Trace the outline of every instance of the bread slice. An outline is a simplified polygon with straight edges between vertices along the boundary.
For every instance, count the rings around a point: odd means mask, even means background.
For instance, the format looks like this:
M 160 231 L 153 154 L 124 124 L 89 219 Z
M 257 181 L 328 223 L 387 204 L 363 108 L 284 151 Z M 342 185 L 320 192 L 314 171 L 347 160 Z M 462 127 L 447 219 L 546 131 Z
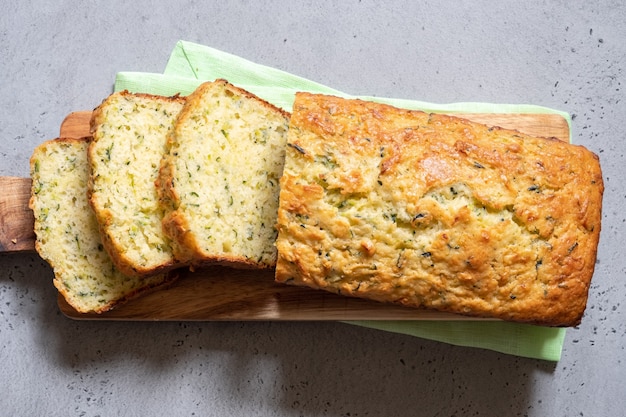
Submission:
M 598 157 L 584 148 L 553 139 L 533 137 L 511 130 L 490 127 L 455 117 L 404 110 L 376 103 L 303 93 L 296 95 L 289 131 L 288 147 L 281 187 L 278 227 L 276 281 L 307 286 L 347 295 L 468 315 L 556 326 L 578 325 L 584 312 L 595 264 L 601 221 L 603 182 Z
M 289 114 L 246 91 L 222 80 L 202 84 L 189 96 L 170 137 L 168 155 L 164 160 L 159 184 L 163 192 L 162 204 L 168 211 L 163 221 L 164 230 L 173 239 L 176 257 L 193 265 L 218 264 L 246 268 L 267 268 L 275 266 L 276 252 L 274 244 L 276 236 L 275 224 L 278 205 L 279 181 L 283 169 Z
M 167 97 L 144 94 L 134 94 L 124 91 L 109 95 L 93 113 L 90 126 L 93 139 L 88 152 L 91 174 L 89 188 L 89 201 L 96 215 L 105 247 L 117 268 L 130 276 L 146 276 L 172 269 L 180 265 L 174 257 L 169 240 L 163 232 L 161 224 L 164 213 L 159 203 L 155 185 L 162 157 L 165 152 L 167 136 L 185 102 L 183 96 Z
M 30 205 L 35 217 L 34 229 L 36 236 L 35 247 L 40 256 L 52 266 L 54 273 L 54 285 L 71 306 L 81 313 L 93 312 L 101 313 L 124 301 L 137 296 L 151 289 L 165 285 L 175 278 L 174 274 L 161 274 L 150 278 L 140 279 L 126 276 L 114 267 L 101 241 L 97 221 L 87 201 L 87 185 L 89 174 L 87 158 L 88 138 L 76 139 L 61 138 L 43 143 L 35 149 L 30 161 L 32 184 L 32 193 Z

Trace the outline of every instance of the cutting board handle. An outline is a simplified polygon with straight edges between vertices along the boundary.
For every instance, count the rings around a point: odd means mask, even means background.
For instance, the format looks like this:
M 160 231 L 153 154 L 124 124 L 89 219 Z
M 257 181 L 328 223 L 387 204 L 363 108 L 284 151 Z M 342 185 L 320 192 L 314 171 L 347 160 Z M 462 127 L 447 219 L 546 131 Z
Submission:
M 31 182 L 30 178 L 8 177 L 0 177 L 0 253 L 15 252 L 34 251 L 35 247 L 34 218 L 32 210 L 30 210 L 29 205 Z

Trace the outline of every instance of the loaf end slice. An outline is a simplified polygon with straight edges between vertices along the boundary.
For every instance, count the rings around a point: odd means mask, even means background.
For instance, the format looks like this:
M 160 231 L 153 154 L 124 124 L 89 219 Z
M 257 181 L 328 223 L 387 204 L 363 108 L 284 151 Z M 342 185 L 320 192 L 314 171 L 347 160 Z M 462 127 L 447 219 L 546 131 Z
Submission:
M 54 285 L 71 306 L 81 313 L 95 312 L 102 313 L 125 301 L 151 290 L 167 285 L 177 276 L 173 273 L 161 274 L 148 278 L 137 278 L 124 275 L 114 266 L 101 241 L 97 222 L 87 200 L 87 185 L 89 174 L 87 158 L 88 138 L 78 139 L 61 138 L 43 143 L 35 149 L 30 161 L 32 185 L 30 205 L 35 217 L 34 229 L 36 237 L 35 247 L 40 256 L 52 266 L 54 274 Z
M 598 157 L 587 149 L 553 139 L 533 137 L 511 130 L 490 127 L 455 117 L 404 110 L 381 104 L 299 92 L 295 100 L 289 132 L 286 160 L 281 186 L 278 226 L 276 281 L 306 286 L 346 295 L 473 316 L 557 326 L 576 326 L 583 316 L 595 264 L 601 221 L 603 182 Z
M 131 276 L 146 276 L 166 271 L 181 266 L 174 256 L 169 239 L 163 232 L 161 224 L 164 215 L 155 186 L 161 161 L 166 149 L 167 136 L 186 100 L 180 96 L 167 97 L 144 94 L 135 94 L 123 91 L 112 94 L 97 107 L 92 116 L 91 127 L 93 138 L 88 154 L 90 166 L 89 200 L 97 219 L 105 248 L 118 269 Z
M 276 263 L 275 230 L 279 191 L 279 180 L 283 169 L 289 114 L 252 94 L 223 80 L 203 84 L 189 96 L 169 140 L 168 156 L 164 159 L 159 182 L 162 192 L 162 205 L 168 212 L 163 221 L 164 230 L 174 242 L 174 251 L 177 257 L 194 265 L 221 264 L 244 268 L 271 268 Z

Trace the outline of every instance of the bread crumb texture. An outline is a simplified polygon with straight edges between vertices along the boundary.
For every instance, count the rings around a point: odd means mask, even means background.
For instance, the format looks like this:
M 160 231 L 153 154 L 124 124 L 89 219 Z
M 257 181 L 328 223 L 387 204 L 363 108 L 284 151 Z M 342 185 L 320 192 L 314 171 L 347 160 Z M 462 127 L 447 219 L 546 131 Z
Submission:
M 89 161 L 91 169 L 91 180 L 89 186 L 90 202 L 97 217 L 105 247 L 116 266 L 128 275 L 147 276 L 178 266 L 168 238 L 163 232 L 161 222 L 164 215 L 155 186 L 162 157 L 166 150 L 167 135 L 173 127 L 185 100 L 180 97 L 166 97 L 131 93 L 123 91 L 110 95 L 94 112 L 91 122 L 93 140 L 89 149 Z
M 249 93 L 222 80 L 200 85 L 188 98 L 169 141 L 168 155 L 164 160 L 159 183 L 164 197 L 161 205 L 168 211 L 163 221 L 164 230 L 173 240 L 176 257 L 196 265 L 219 263 L 237 267 L 263 268 L 274 267 L 276 260 L 275 238 L 277 234 L 275 226 L 278 207 L 279 181 L 283 169 L 289 114 Z
M 539 138 L 454 117 L 399 109 L 386 105 L 299 92 L 294 103 L 281 188 L 278 227 L 276 281 L 326 290 L 340 294 L 468 315 L 556 326 L 578 325 L 584 312 L 595 261 L 600 229 L 603 183 L 598 157 L 582 147 L 547 138 Z
M 30 205 L 35 217 L 34 229 L 36 236 L 36 249 L 42 258 L 52 266 L 54 273 L 54 285 L 72 307 L 81 313 L 93 312 L 100 313 L 108 310 L 119 303 L 166 282 L 169 278 L 165 274 L 143 279 L 133 278 L 125 275 L 115 268 L 100 239 L 98 224 L 87 200 L 87 184 L 89 176 L 89 166 L 87 160 L 88 139 L 59 139 L 45 142 L 36 148 L 31 158 L 30 165 L 32 185 Z

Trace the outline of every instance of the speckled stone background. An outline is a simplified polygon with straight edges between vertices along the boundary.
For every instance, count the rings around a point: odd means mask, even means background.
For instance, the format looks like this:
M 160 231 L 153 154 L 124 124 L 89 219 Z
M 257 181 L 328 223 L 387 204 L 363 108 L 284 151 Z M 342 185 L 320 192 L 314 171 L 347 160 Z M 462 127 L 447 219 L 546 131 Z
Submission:
M 572 113 L 574 141 L 596 152 L 601 158 L 606 187 L 601 245 L 586 315 L 580 327 L 568 330 L 562 360 L 556 363 L 520 358 L 483 350 L 460 347 L 336 323 L 120 323 L 71 321 L 59 313 L 50 269 L 35 254 L 0 255 L 0 415 L 96 416 L 135 415 L 395 416 L 408 415 L 470 416 L 622 416 L 626 411 L 626 264 L 623 244 L 626 234 L 626 103 L 624 99 L 626 52 L 626 7 L 624 1 L 472 1 L 377 2 L 275 1 L 260 5 L 250 2 L 40 1 L 3 3 L 0 22 L 0 175 L 28 176 L 28 159 L 36 144 L 56 136 L 61 121 L 70 111 L 94 108 L 110 92 L 117 71 L 161 72 L 177 39 L 201 43 L 309 78 L 350 93 L 406 98 L 441 103 L 463 101 L 540 104 Z

